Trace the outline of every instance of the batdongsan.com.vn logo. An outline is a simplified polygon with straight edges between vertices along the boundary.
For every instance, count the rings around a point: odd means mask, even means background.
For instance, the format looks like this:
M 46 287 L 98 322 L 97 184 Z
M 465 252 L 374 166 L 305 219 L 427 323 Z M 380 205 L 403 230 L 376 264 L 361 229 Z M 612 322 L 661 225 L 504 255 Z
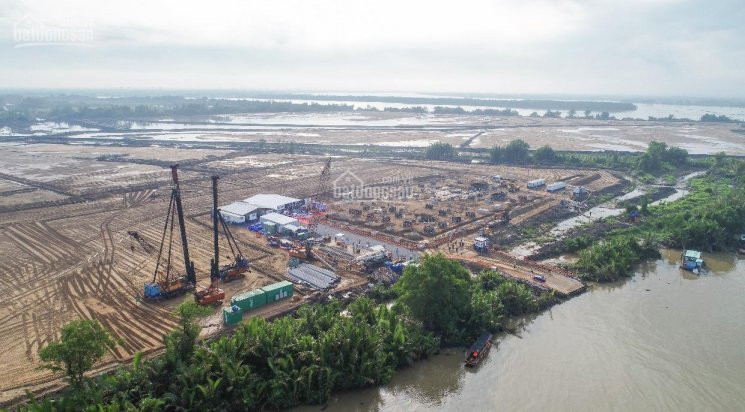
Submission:
M 82 27 L 73 27 L 48 25 L 32 15 L 26 15 L 15 22 L 13 28 L 13 39 L 15 43 L 15 48 L 39 46 L 91 46 L 93 41 L 93 29 Z
M 405 177 L 385 178 L 371 185 L 365 185 L 365 182 L 354 173 L 347 168 L 342 174 L 333 181 L 333 195 L 335 199 L 348 201 L 359 200 L 405 199 L 411 197 L 413 192 L 413 179 Z

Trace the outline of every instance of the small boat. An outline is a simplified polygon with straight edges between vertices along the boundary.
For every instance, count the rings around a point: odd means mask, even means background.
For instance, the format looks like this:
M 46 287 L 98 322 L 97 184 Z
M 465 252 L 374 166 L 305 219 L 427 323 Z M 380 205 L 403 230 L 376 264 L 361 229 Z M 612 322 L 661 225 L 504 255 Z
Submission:
M 492 341 L 493 335 L 485 331 L 474 343 L 470 348 L 465 363 L 465 367 L 473 367 L 477 365 L 487 354 L 492 345 Z
M 701 252 L 693 250 L 685 250 L 681 257 L 681 263 L 680 268 L 691 271 L 697 274 L 699 274 L 704 265 L 704 261 L 701 257 Z

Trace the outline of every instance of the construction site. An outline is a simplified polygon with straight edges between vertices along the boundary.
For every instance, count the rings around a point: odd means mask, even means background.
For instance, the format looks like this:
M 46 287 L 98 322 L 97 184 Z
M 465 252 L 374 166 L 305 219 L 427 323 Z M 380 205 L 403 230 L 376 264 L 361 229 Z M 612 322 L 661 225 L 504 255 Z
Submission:
M 341 297 L 358 294 L 377 281 L 391 282 L 422 253 L 441 252 L 474 268 L 492 268 L 532 286 L 569 297 L 585 288 L 574 274 L 554 266 L 518 258 L 494 246 L 501 234 L 557 208 L 580 208 L 583 201 L 620 183 L 622 178 L 604 170 L 523 167 L 283 154 L 253 154 L 234 150 L 149 147 L 110 147 L 57 144 L 3 144 L 0 162 L 0 286 L 4 303 L 0 309 L 0 343 L 3 347 L 0 400 L 4 404 L 25 395 L 25 390 L 48 392 L 63 386 L 59 377 L 38 368 L 38 352 L 43 345 L 57 338 L 62 325 L 75 318 L 96 319 L 123 342 L 107 359 L 99 371 L 130 360 L 136 352 L 157 353 L 163 346 L 162 336 L 177 326 L 171 310 L 186 298 L 216 309 L 203 323 L 205 334 L 219 333 L 238 321 L 257 316 L 272 318 L 290 312 L 306 302 L 319 301 L 332 294 Z M 286 208 L 256 207 L 239 224 L 226 219 L 221 207 L 259 197 L 298 200 Z M 259 307 L 247 299 L 259 298 Z

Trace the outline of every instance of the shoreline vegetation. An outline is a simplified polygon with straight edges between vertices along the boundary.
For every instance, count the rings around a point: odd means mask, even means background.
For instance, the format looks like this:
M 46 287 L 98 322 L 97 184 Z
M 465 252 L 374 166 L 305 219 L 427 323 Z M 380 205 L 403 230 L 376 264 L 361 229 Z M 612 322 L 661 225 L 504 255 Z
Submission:
M 527 117 L 612 120 L 632 120 L 667 122 L 694 122 L 743 123 L 723 115 L 704 114 L 700 119 L 677 118 L 672 115 L 665 117 L 642 119 L 627 117 L 618 119 L 613 114 L 632 113 L 638 108 L 631 102 L 533 99 L 479 99 L 467 97 L 426 97 L 358 96 L 291 94 L 259 94 L 244 98 L 165 96 L 152 96 L 148 97 L 126 96 L 116 97 L 68 94 L 50 95 L 35 95 L 5 94 L 0 96 L 0 126 L 23 131 L 39 121 L 78 124 L 89 127 L 91 122 L 104 122 L 126 124 L 135 121 L 157 121 L 164 118 L 192 118 L 196 116 L 217 117 L 236 114 L 297 112 L 304 113 L 358 112 L 425 113 L 451 115 L 503 116 L 521 116 L 515 109 L 536 110 Z M 402 104 L 413 104 L 407 107 L 385 107 L 381 109 L 372 106 L 360 107 L 346 103 L 351 101 Z M 303 98 L 314 102 L 302 102 Z M 431 110 L 423 105 L 434 106 Z M 561 110 L 568 111 L 563 117 Z

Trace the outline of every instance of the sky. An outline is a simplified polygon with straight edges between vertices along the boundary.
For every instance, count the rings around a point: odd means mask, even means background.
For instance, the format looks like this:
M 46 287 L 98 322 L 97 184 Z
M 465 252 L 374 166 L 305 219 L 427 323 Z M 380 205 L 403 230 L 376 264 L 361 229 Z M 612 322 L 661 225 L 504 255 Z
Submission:
M 387 92 L 673 96 L 745 98 L 745 0 L 708 1 L 662 0 L 588 1 L 440 1 L 398 0 L 352 1 L 226 0 L 199 1 L 121 0 L 0 0 L 0 88 L 226 89 L 345 92 Z

